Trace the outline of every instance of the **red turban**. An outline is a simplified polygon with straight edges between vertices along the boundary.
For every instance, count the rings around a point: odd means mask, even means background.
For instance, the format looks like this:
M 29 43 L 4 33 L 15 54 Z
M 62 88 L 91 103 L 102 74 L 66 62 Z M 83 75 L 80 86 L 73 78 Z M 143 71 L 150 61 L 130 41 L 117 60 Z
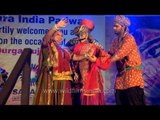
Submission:
M 81 25 L 85 25 L 91 32 L 94 28 L 94 24 L 93 21 L 92 21 L 88 19 L 83 19 L 80 24 Z

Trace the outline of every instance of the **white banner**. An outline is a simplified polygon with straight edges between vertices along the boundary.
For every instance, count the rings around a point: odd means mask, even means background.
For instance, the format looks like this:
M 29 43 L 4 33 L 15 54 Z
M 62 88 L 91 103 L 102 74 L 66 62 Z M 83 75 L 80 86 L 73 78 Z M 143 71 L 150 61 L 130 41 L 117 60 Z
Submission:
M 31 77 L 30 96 L 30 104 L 32 104 L 33 97 L 35 92 L 35 86 L 36 76 L 37 78 L 36 73 L 38 62 L 38 58 L 40 50 L 40 47 L 42 40 L 43 37 L 51 27 L 61 19 L 67 17 L 68 19 L 68 25 L 67 27 L 62 29 L 62 31 L 64 35 L 64 41 L 65 43 L 69 40 L 77 36 L 73 35 L 73 31 L 74 27 L 78 25 L 83 18 L 86 18 L 91 20 L 95 23 L 95 27 L 91 34 L 105 47 L 105 16 L 101 15 L 48 15 L 0 15 L 0 67 L 4 69 L 10 74 L 14 67 L 14 66 L 19 58 L 24 48 L 30 48 L 33 50 L 31 58 L 31 74 L 30 79 Z M 20 75 L 14 88 L 7 102 L 7 105 L 20 105 L 21 93 L 21 75 Z

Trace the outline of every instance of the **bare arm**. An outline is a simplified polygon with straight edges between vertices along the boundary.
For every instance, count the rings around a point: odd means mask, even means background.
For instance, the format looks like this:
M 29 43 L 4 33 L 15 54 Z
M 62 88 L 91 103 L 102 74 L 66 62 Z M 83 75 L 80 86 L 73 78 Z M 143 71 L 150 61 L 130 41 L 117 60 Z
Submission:
M 41 43 L 45 46 L 47 46 L 47 43 L 50 42 L 51 38 L 53 34 L 56 30 L 52 28 L 48 31 L 48 32 L 43 38 L 43 43 Z
M 110 60 L 112 61 L 110 62 L 114 62 L 120 59 L 117 55 L 113 55 L 115 56 L 112 56 Z
M 67 20 L 65 19 L 61 19 L 58 23 L 53 26 L 43 38 L 43 43 L 41 44 L 46 45 L 47 45 L 48 42 L 52 42 L 50 41 L 52 36 L 54 33 L 55 32 L 61 28 L 66 27 L 67 23 Z

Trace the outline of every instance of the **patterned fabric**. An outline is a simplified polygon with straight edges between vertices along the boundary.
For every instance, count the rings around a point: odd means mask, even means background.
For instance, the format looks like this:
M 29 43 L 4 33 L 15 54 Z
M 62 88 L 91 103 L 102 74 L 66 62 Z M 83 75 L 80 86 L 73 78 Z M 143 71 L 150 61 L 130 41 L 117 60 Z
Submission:
M 68 52 L 64 50 L 54 43 L 51 43 L 51 45 L 45 46 L 42 45 L 41 48 L 39 59 L 38 74 L 38 78 L 37 82 L 36 91 L 34 98 L 33 104 L 36 105 L 70 105 L 72 104 L 71 89 L 71 79 L 72 81 L 71 73 L 72 75 L 71 69 L 69 64 L 70 56 Z
M 48 66 L 53 66 L 53 70 L 51 71 L 51 75 L 53 80 L 72 80 L 71 75 L 72 73 L 69 62 L 70 60 L 70 54 L 64 49 L 63 49 L 58 45 L 56 43 L 52 43 L 51 45 L 51 49 L 52 49 L 50 53 L 50 57 L 47 60 Z
M 97 57 L 97 61 L 92 63 L 86 59 L 79 61 L 79 68 L 81 76 L 81 80 L 83 84 L 82 92 L 82 96 L 81 102 L 82 100 L 82 105 L 103 105 L 104 103 L 104 93 L 103 82 L 103 78 L 100 69 L 104 69 L 104 70 L 108 69 L 110 64 L 107 60 L 109 57 L 110 56 L 101 49 L 94 44 L 91 44 L 86 42 L 82 42 L 76 45 L 74 50 L 74 54 L 79 55 L 83 55 L 87 53 L 91 54 L 89 55 L 94 55 Z
M 119 57 L 119 61 L 116 62 L 116 66 L 117 66 L 118 73 L 116 77 L 115 88 L 118 89 L 125 89 L 136 86 L 141 86 L 139 87 L 144 88 L 144 81 L 142 77 L 142 71 L 141 67 L 140 67 L 142 63 L 141 60 L 137 45 L 136 44 L 135 40 L 132 35 L 128 33 L 128 34 L 125 35 L 122 41 L 118 41 L 118 39 L 116 38 L 113 40 L 112 45 L 110 51 L 110 52 L 112 55 L 114 54 L 118 56 Z

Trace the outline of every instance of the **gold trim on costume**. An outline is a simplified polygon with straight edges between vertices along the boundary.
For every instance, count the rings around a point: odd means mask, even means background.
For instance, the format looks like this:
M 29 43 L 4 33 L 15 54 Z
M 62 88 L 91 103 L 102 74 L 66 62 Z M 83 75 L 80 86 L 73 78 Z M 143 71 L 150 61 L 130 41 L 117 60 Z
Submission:
M 85 96 L 93 96 L 97 94 L 95 94 L 82 94 Z
M 64 103 L 64 98 L 65 86 L 66 82 L 63 81 L 61 84 L 62 84 L 62 88 L 61 101 L 61 105 L 65 104 Z
M 47 98 L 48 102 L 47 100 L 47 105 L 50 105 L 51 103 L 51 92 L 48 92 L 47 90 L 47 94 L 48 100 Z M 47 86 L 50 91 L 51 88 L 51 82 L 49 78 L 48 81 Z
M 84 96 L 93 96 L 97 94 L 98 93 L 103 92 L 98 88 L 95 89 L 91 91 L 87 91 L 83 89 L 80 91 L 82 91 Z M 91 93 L 86 93 L 89 92 Z
M 72 80 L 72 77 L 70 76 L 53 76 L 53 80 Z
M 59 73 L 57 72 L 59 71 L 54 71 L 53 74 L 53 80 L 72 80 L 71 74 L 73 73 L 70 71 Z

